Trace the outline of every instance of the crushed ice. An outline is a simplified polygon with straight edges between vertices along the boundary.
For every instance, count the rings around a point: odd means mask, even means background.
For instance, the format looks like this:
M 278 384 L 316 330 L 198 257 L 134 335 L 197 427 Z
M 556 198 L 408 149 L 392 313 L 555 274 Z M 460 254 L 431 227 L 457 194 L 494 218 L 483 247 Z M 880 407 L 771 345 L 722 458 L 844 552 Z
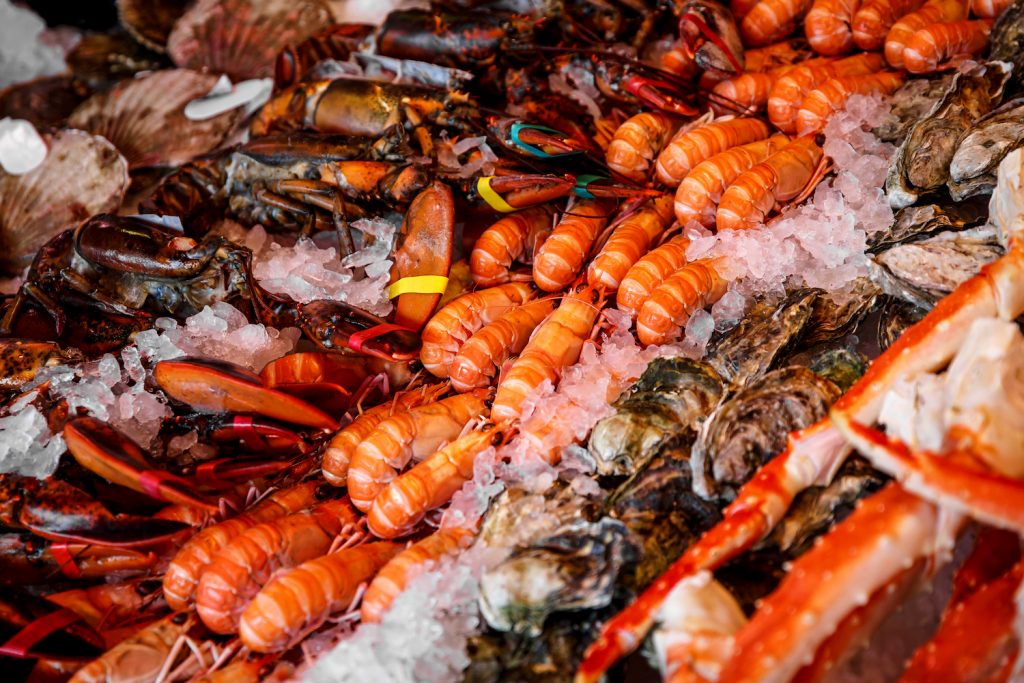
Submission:
M 31 10 L 15 5 L 9 0 L 0 0 L 0 88 L 42 76 L 56 75 L 66 70 L 62 48 L 46 44 L 39 39 L 46 29 L 44 21 Z

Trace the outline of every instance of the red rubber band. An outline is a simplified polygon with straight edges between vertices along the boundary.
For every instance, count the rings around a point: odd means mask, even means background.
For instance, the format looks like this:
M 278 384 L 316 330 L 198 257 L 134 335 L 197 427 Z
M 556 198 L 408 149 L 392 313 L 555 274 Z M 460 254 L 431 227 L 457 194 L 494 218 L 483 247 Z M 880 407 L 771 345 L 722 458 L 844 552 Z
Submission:
M 254 422 L 252 416 L 235 415 L 231 423 L 231 427 L 233 432 L 239 439 L 245 447 L 258 452 L 265 450 L 269 447 L 266 441 L 254 426 Z
M 60 570 L 67 578 L 78 579 L 82 578 L 82 573 L 68 547 L 67 542 L 51 542 L 49 549 L 51 554 L 56 561 Z
M 0 655 L 22 658 L 26 658 L 32 647 L 51 634 L 81 619 L 80 615 L 66 608 L 61 608 L 36 619 L 28 624 L 5 643 L 0 646 Z
M 352 350 L 358 352 L 362 352 L 362 347 L 365 342 L 393 331 L 409 331 L 408 329 L 398 325 L 388 323 L 384 323 L 352 334 L 348 338 L 348 347 Z

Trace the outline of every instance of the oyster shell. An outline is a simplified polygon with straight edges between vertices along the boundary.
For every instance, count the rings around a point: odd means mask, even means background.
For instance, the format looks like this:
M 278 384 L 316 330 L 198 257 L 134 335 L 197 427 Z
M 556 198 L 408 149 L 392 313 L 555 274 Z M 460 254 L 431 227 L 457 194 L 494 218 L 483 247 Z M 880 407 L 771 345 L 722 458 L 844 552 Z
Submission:
M 707 364 L 682 358 L 653 360 L 628 393 L 614 404 L 616 413 L 599 421 L 592 431 L 588 447 L 595 460 L 598 472 L 603 475 L 630 475 L 645 464 L 665 444 L 683 438 L 692 438 L 697 420 L 708 414 L 721 398 L 724 388 L 716 372 Z
M 901 334 L 909 327 L 922 319 L 930 309 L 917 306 L 897 297 L 888 297 L 879 314 L 877 333 L 879 346 L 882 351 L 890 347 Z
M 950 164 L 950 177 L 947 183 L 951 195 L 956 202 L 978 194 L 990 195 L 996 184 L 996 172 L 999 164 L 1008 153 L 1024 144 L 1024 98 L 1018 98 L 1005 104 L 981 119 L 961 141 Z
M 165 51 L 168 38 L 176 22 L 185 12 L 191 0 L 117 0 L 118 15 L 121 23 L 130 34 L 143 45 L 160 52 Z
M 332 23 L 328 6 L 319 0 L 199 0 L 178 21 L 168 38 L 167 49 L 177 66 L 227 75 L 234 80 L 273 76 L 276 56 L 285 46 L 298 43 Z
M 69 119 L 70 125 L 107 137 L 124 155 L 132 168 L 180 165 L 217 147 L 225 138 L 242 114 L 240 109 L 231 110 L 202 121 L 192 121 L 184 116 L 184 107 L 190 101 L 207 94 L 216 82 L 216 77 L 184 69 L 172 69 L 151 73 L 121 82 L 111 91 L 95 95 L 75 110 Z
M 905 208 L 898 211 L 893 224 L 887 230 L 875 232 L 868 237 L 868 253 L 877 253 L 898 244 L 921 240 L 944 231 L 958 231 L 982 225 L 988 220 L 988 201 L 982 198 L 972 198 L 966 201 L 943 204 L 924 204 Z
M 904 139 L 912 126 L 923 118 L 934 106 L 948 88 L 952 78 L 952 73 L 933 78 L 915 78 L 907 81 L 889 97 L 892 117 L 887 118 L 872 132 L 885 142 L 899 142 Z
M 809 426 L 826 414 L 829 406 L 841 395 L 837 386 L 804 367 L 791 366 L 773 371 L 756 380 L 721 405 L 706 421 L 692 450 L 691 463 L 694 473 L 694 491 L 705 498 L 731 497 L 733 491 L 750 479 L 758 468 L 784 449 L 789 432 Z
M 853 331 L 874 305 L 875 301 L 881 290 L 869 277 L 863 276 L 852 281 L 840 289 L 830 293 L 823 293 L 815 299 L 810 318 L 806 325 L 806 331 L 801 341 L 803 346 L 835 340 L 840 338 Z
M 84 82 L 72 76 L 59 75 L 40 78 L 16 84 L 0 91 L 0 119 L 7 117 L 28 120 L 38 129 L 61 126 L 74 109 L 92 94 L 91 88 Z
M 900 298 L 922 308 L 930 309 L 936 302 L 979 271 L 982 266 L 1000 257 L 1004 252 L 994 228 L 989 226 L 955 232 L 944 232 L 921 241 L 897 245 L 870 258 L 869 265 L 871 276 L 887 294 Z
M 77 130 L 62 130 L 52 135 L 43 134 L 49 151 L 42 164 L 26 174 L 15 176 L 0 171 L 0 270 L 14 275 L 30 263 L 39 248 L 57 234 L 93 214 L 117 211 L 129 185 L 128 166 L 125 160 L 106 139 Z
M 912 205 L 921 194 L 944 187 L 949 177 L 949 167 L 959 140 L 977 120 L 995 108 L 1000 99 L 1011 68 L 1010 64 L 1003 62 L 989 62 L 955 74 L 947 91 L 926 116 L 911 128 L 907 137 L 897 150 L 887 175 L 885 190 L 892 208 L 902 208 Z
M 995 22 L 989 34 L 989 59 L 1009 62 L 1013 64 L 1012 79 L 1018 91 L 1024 83 L 1024 3 L 1018 2 L 1012 2 L 1002 13 Z
M 832 382 L 844 393 L 865 373 L 870 363 L 869 358 L 854 349 L 844 348 L 826 349 L 815 355 L 809 366 L 814 373 Z

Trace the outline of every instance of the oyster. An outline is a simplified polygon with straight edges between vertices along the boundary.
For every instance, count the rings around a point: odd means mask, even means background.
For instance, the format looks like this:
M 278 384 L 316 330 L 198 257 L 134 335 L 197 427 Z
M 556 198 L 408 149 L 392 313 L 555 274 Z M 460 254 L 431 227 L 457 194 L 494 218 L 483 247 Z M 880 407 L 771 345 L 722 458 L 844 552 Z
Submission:
M 925 204 L 908 207 L 897 211 L 893 225 L 889 229 L 872 233 L 868 239 L 868 253 L 875 253 L 899 244 L 921 240 L 944 231 L 958 231 L 985 224 L 988 217 L 988 201 L 982 198 L 972 198 L 965 201 L 945 204 Z
M 697 420 L 707 415 L 718 402 L 723 394 L 723 384 L 715 371 L 708 364 L 681 358 L 653 360 L 628 393 L 614 404 L 616 413 L 599 421 L 591 433 L 588 448 L 595 460 L 598 472 L 603 475 L 631 475 L 652 457 L 664 445 L 680 438 L 692 439 Z
M 725 380 L 736 386 L 741 386 L 761 376 L 801 339 L 821 290 L 804 289 L 793 292 L 778 305 L 762 301 L 755 305 L 737 326 L 715 344 L 708 355 L 708 361 Z
M 989 34 L 989 59 L 1009 62 L 1013 64 L 1012 79 L 1018 92 L 1024 85 L 1024 3 L 1018 2 L 1012 2 L 1002 13 L 995 22 Z
M 912 205 L 921 194 L 944 187 L 949 177 L 949 167 L 959 140 L 976 121 L 996 107 L 1000 99 L 1011 68 L 1010 64 L 1003 62 L 989 62 L 955 74 L 946 92 L 925 117 L 913 126 L 892 160 L 885 186 L 890 205 L 895 209 Z
M 735 489 L 747 482 L 757 469 L 784 449 L 789 432 L 809 426 L 826 414 L 829 406 L 841 395 L 837 386 L 804 367 L 791 366 L 773 371 L 756 380 L 721 405 L 705 422 L 692 453 L 694 491 L 705 498 L 731 497 Z
M 919 307 L 928 309 L 960 284 L 976 274 L 982 266 L 1001 256 L 1004 252 L 993 226 L 985 226 L 957 232 L 944 232 L 921 241 L 898 245 L 872 256 L 868 264 L 872 277 L 887 294 L 901 298 Z
M 877 297 L 882 291 L 867 275 L 854 280 L 843 288 L 830 293 L 823 293 L 815 299 L 810 318 L 806 325 L 806 331 L 801 341 L 801 345 L 809 345 L 838 339 L 853 331 L 873 306 Z
M 564 478 L 559 478 L 543 493 L 537 493 L 518 486 L 507 488 L 491 505 L 482 523 L 478 541 L 489 547 L 512 547 L 529 544 L 540 538 L 553 534 L 561 527 L 581 519 L 593 521 L 601 517 L 601 501 L 578 493 Z
M 917 306 L 897 297 L 887 297 L 887 301 L 882 307 L 878 320 L 877 332 L 879 347 L 883 351 L 891 346 L 894 341 L 909 327 L 922 319 L 927 313 L 929 309 Z
M 1024 144 L 1024 98 L 1018 98 L 1005 104 L 981 119 L 961 141 L 950 164 L 950 177 L 947 183 L 951 195 L 957 202 L 976 194 L 990 195 L 996 184 L 996 171 L 999 164 L 1008 153 Z
M 885 142 L 898 142 L 904 139 L 912 126 L 923 118 L 942 96 L 948 88 L 952 78 L 952 73 L 933 78 L 915 78 L 907 81 L 889 97 L 892 117 L 887 118 L 872 132 Z
M 837 348 L 833 349 L 827 349 L 815 355 L 809 366 L 814 373 L 832 382 L 844 393 L 865 373 L 870 363 L 870 359 L 854 349 L 846 348 Z

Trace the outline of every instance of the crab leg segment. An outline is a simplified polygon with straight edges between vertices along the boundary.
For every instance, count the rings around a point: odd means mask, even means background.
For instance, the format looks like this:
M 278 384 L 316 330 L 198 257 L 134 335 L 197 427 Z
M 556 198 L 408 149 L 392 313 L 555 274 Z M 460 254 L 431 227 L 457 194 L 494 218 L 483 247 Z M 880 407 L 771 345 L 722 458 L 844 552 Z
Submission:
M 851 612 L 867 603 L 869 597 L 918 560 L 934 554 L 939 530 L 939 512 L 932 504 L 908 493 L 897 485 L 891 484 L 878 494 L 863 501 L 844 523 L 836 527 L 815 547 L 796 561 L 776 591 L 766 598 L 747 626 L 737 634 L 733 657 L 725 666 L 718 683 L 736 683 L 754 681 L 785 683 L 814 658 L 815 653 Z

